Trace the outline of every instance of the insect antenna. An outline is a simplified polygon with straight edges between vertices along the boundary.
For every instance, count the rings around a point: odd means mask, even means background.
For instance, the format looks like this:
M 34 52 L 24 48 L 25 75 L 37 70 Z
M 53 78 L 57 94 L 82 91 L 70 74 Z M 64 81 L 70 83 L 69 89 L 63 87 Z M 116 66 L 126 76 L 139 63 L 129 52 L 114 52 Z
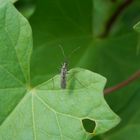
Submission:
M 68 55 L 68 58 L 69 60 L 72 55 L 73 54 L 79 49 L 80 49 L 80 47 L 76 47 L 78 48 L 73 49 L 71 53 Z
M 61 68 L 61 78 L 60 85 L 62 89 L 65 89 L 66 87 L 67 82 L 66 81 L 68 68 L 67 67 L 68 63 L 67 62 L 67 58 L 64 51 L 63 47 L 60 45 L 58 46 L 60 47 L 64 57 L 64 62 Z
M 59 45 L 60 48 L 64 57 L 65 62 L 67 59 L 67 57 L 66 56 L 63 48 L 62 45 Z
M 64 57 L 65 62 L 66 61 L 71 58 L 72 54 L 74 53 L 79 49 L 81 48 L 79 47 L 78 47 L 72 50 L 72 52 L 67 56 L 69 57 L 66 56 L 63 48 L 62 45 L 59 45 L 60 48 Z

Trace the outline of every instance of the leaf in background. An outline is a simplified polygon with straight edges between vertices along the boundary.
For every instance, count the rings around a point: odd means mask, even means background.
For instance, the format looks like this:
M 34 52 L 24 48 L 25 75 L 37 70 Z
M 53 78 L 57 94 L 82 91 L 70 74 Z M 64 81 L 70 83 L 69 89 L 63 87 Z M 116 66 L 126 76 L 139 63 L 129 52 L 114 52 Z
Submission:
M 41 2 L 39 1 L 36 2 L 37 7 L 36 11 L 32 17 L 31 16 L 30 22 L 33 29 L 34 45 L 34 50 L 32 58 L 32 63 L 31 68 L 32 72 L 31 76 L 33 86 L 40 83 L 38 82 L 42 82 L 46 80 L 46 76 L 48 79 L 60 71 L 58 69 L 59 67 L 63 61 L 63 56 L 61 51 L 58 45 L 62 45 L 67 56 L 71 53 L 74 48 L 80 47 L 80 49 L 74 54 L 72 56 L 69 61 L 70 67 L 75 67 L 78 62 L 79 62 L 79 58 L 80 54 L 84 54 L 85 50 L 85 49 L 92 40 L 92 23 L 91 25 L 92 17 L 92 1 L 87 1 L 85 4 L 85 1 L 77 0 L 73 0 L 69 1 L 61 0 L 62 1 L 57 0 L 51 1 L 53 0 L 42 0 Z M 37 65 L 38 67 L 35 66 Z
M 124 96 L 128 98 L 128 94 L 131 96 L 130 97 L 124 105 L 124 106 L 117 111 L 117 113 L 121 116 L 122 120 L 119 126 L 114 129 L 114 130 L 109 133 L 108 133 L 105 135 L 103 135 L 104 138 L 110 140 L 118 140 L 116 139 L 123 140 L 131 140 L 138 139 L 140 136 L 139 130 L 140 128 L 140 123 L 139 118 L 140 114 L 139 107 L 140 103 L 139 100 L 140 96 L 139 91 L 139 84 L 140 80 L 137 80 L 139 81 L 134 83 L 130 86 L 125 88 L 124 93 L 128 93 L 126 94 Z M 133 59 L 131 63 L 130 59 L 129 61 L 131 64 L 135 62 L 136 63 L 135 64 L 138 68 L 135 69 L 139 69 L 139 55 L 138 54 L 136 55 L 132 57 L 132 56 L 130 57 L 136 60 L 134 61 Z M 134 26 L 134 29 L 139 32 L 139 23 Z M 130 95 L 129 93 L 133 93 L 131 94 Z M 131 132 L 133 131 L 134 133 Z M 133 65 L 134 67 L 134 64 Z
M 10 140 L 14 138 L 16 140 L 23 140 L 28 139 L 32 140 L 37 139 L 46 140 L 46 138 L 50 139 L 69 139 L 82 140 L 89 139 L 93 135 L 102 133 L 107 131 L 119 123 L 120 120 L 118 116 L 114 113 L 112 111 L 106 103 L 103 96 L 103 89 L 105 85 L 106 79 L 99 75 L 90 71 L 83 69 L 77 68 L 70 70 L 68 76 L 67 89 L 65 90 L 60 89 L 60 75 L 56 76 L 52 79 L 36 87 L 32 88 L 30 84 L 30 58 L 32 50 L 32 35 L 31 29 L 27 20 L 17 11 L 9 0 L 0 0 L 0 46 L 0 92 L 0 140 Z M 83 127 L 83 121 L 90 121 L 95 123 L 95 128 L 89 131 L 85 125 Z
M 77 52 L 73 54 L 69 61 L 70 68 L 73 67 L 79 66 L 83 67 L 88 68 L 93 71 L 99 67 L 100 67 L 100 64 L 95 65 L 94 63 L 98 62 L 102 57 L 101 52 L 96 52 L 96 48 L 94 43 L 93 32 L 94 27 L 98 30 L 100 29 L 95 25 L 93 25 L 93 4 L 91 0 L 86 2 L 83 0 L 72 0 L 68 2 L 63 0 L 53 0 L 55 1 L 47 0 L 42 0 L 41 2 L 37 0 L 36 4 L 37 6 L 36 11 L 30 20 L 31 25 L 33 29 L 34 43 L 34 50 L 32 58 L 32 66 L 31 64 L 32 73 L 31 77 L 33 86 L 40 83 L 37 81 L 43 81 L 47 78 L 48 79 L 53 75 L 54 75 L 60 71 L 58 69 L 63 61 L 63 56 L 59 47 L 60 43 L 63 47 L 67 56 L 69 55 L 74 48 L 81 47 Z M 117 37 L 119 38 L 123 36 L 124 31 L 126 35 L 133 31 L 129 28 L 131 28 L 137 18 L 139 18 L 138 14 L 140 11 L 140 0 L 132 3 L 134 7 L 129 6 L 128 11 L 125 11 L 119 19 L 118 23 L 120 28 L 117 31 Z M 104 40 L 98 40 L 98 44 L 103 44 Z M 100 71 L 104 72 L 104 64 L 100 70 Z M 92 59 L 94 55 L 100 58 Z M 115 45 L 110 43 L 109 46 L 110 47 Z M 126 46 L 124 39 L 122 43 Z M 92 51 L 87 51 L 91 49 L 89 48 L 93 48 Z M 106 62 L 103 57 L 105 63 L 110 63 L 108 61 Z M 116 34 L 113 39 L 113 41 L 116 37 Z M 92 68 L 89 67 L 92 63 Z M 112 50 L 114 54 L 116 52 Z M 111 70 L 111 64 L 110 66 L 110 72 Z M 117 47 L 120 45 L 118 43 Z M 46 61 L 49 59 L 51 61 Z M 131 20 L 128 18 L 131 17 Z M 87 59 L 84 58 L 87 57 Z M 38 67 L 35 66 L 38 65 Z

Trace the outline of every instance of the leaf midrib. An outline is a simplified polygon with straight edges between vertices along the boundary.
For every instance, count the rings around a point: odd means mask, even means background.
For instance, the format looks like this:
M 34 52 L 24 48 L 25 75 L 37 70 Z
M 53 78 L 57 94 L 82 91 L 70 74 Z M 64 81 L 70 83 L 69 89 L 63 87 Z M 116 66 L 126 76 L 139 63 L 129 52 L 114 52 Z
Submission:
M 20 33 L 20 28 L 17 30 L 19 31 L 18 34 L 18 38 L 16 40 L 15 46 L 12 39 L 10 35 L 9 34 L 8 30 L 6 26 L 6 18 L 7 6 L 5 6 L 4 19 L 4 26 L 3 24 L 4 28 L 3 28 L 5 32 L 7 35 L 7 36 L 11 42 L 11 44 L 13 48 L 15 51 L 16 57 L 21 70 L 25 80 L 27 80 L 25 75 L 23 69 L 22 65 L 17 54 L 17 52 L 16 48 L 15 48 L 19 39 Z M 20 19 L 19 22 L 20 24 Z M 17 15 L 17 17 L 18 17 L 18 16 Z M 17 79 L 18 79 L 18 78 L 17 77 Z

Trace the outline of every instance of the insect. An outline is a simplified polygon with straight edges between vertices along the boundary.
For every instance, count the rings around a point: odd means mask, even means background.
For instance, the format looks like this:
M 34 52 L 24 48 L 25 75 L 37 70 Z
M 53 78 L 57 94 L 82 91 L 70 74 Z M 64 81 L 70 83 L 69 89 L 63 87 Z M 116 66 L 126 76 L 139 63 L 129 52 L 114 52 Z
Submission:
M 68 72 L 67 73 L 68 69 L 68 64 L 65 60 L 64 62 L 61 69 L 61 88 L 64 89 L 66 88 L 66 76 Z
M 65 53 L 64 52 L 64 48 L 63 50 L 62 46 L 58 46 L 60 47 L 64 57 L 64 63 L 62 64 L 60 76 L 61 78 L 60 85 L 62 89 L 65 89 L 67 84 L 66 81 L 67 81 L 68 67 L 68 58 L 70 57 L 72 53 L 74 53 L 78 48 L 79 50 L 79 47 L 73 50 L 69 56 L 69 57 L 66 57 Z

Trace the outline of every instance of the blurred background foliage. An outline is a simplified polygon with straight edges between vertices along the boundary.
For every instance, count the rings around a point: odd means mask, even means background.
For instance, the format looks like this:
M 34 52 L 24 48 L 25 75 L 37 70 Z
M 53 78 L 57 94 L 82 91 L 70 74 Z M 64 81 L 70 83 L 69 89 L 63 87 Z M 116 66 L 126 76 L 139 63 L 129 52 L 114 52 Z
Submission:
M 128 78 L 131 74 L 140 69 L 139 37 L 137 33 L 133 30 L 133 26 L 140 20 L 140 0 L 87 0 L 89 1 L 81 0 L 72 0 L 68 1 L 64 0 L 19 0 L 14 4 L 22 14 L 29 19 L 33 32 L 34 48 L 31 63 L 31 72 L 32 86 L 34 86 L 45 81 L 56 74 L 60 73 L 60 68 L 64 58 L 59 46 L 59 45 L 63 46 L 65 52 L 67 57 L 71 53 L 73 49 L 80 47 L 69 59 L 69 69 L 75 67 L 81 67 L 86 68 L 105 76 L 108 80 L 106 88 L 112 86 Z M 139 121 L 140 112 L 139 108 L 140 104 L 140 80 L 139 80 L 130 85 L 105 97 L 110 106 L 122 119 L 121 123 L 115 128 L 107 133 L 93 138 L 93 140 L 138 140 L 140 137 L 140 119 Z

